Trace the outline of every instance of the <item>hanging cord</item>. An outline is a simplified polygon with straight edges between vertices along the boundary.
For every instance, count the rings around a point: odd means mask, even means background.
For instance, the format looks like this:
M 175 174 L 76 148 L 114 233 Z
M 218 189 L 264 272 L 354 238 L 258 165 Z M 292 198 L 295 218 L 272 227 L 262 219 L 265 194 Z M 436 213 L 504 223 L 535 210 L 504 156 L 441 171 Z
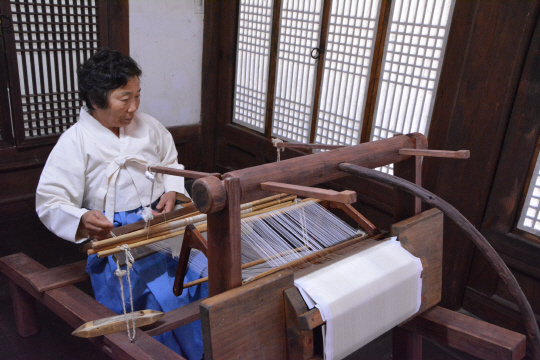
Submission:
M 277 146 L 278 142 L 279 143 L 285 142 L 284 141 L 278 138 L 273 138 L 272 141 L 277 150 L 277 162 L 280 162 L 280 154 L 282 150 L 282 149 Z
M 272 141 L 273 145 L 276 147 L 277 151 L 277 162 L 281 162 L 280 161 L 281 148 L 276 145 L 279 143 L 285 142 L 284 141 L 278 138 L 273 138 Z M 280 204 L 281 202 L 281 193 L 278 199 L 279 201 Z
M 128 337 L 132 343 L 135 337 L 135 332 L 136 332 L 134 315 L 132 288 L 130 277 L 130 271 L 134 262 L 134 259 L 131 253 L 129 246 L 125 244 L 118 247 L 125 252 L 126 270 L 121 270 L 120 265 L 118 259 L 116 259 L 117 268 L 115 274 L 118 278 L 120 283 L 121 297 L 123 306 L 123 310 L 125 317 Z M 130 317 L 127 313 L 125 301 L 123 284 L 122 277 L 126 275 L 128 280 L 131 309 Z M 129 319 L 131 319 L 131 329 L 129 323 Z
M 147 228 L 150 220 L 154 219 L 154 217 L 152 211 L 152 203 L 154 188 L 156 174 L 147 170 L 145 173 L 145 177 L 152 183 L 151 188 L 151 192 L 150 197 L 149 204 L 146 208 L 145 206 L 141 204 L 143 208 L 140 212 L 141 217 L 142 217 L 145 222 L 145 229 Z M 147 233 L 147 238 L 148 240 L 149 233 Z

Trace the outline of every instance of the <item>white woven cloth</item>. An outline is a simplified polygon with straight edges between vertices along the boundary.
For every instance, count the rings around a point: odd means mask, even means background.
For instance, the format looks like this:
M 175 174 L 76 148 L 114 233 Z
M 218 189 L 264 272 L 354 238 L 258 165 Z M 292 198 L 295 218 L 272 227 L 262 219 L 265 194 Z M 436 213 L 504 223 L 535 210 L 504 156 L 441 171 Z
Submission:
M 413 315 L 419 310 L 421 303 L 421 278 L 422 266 L 421 261 L 402 248 L 396 238 L 392 238 L 356 254 L 296 280 L 294 280 L 309 308 L 318 307 L 326 324 L 323 330 L 325 359 L 342 359 Z

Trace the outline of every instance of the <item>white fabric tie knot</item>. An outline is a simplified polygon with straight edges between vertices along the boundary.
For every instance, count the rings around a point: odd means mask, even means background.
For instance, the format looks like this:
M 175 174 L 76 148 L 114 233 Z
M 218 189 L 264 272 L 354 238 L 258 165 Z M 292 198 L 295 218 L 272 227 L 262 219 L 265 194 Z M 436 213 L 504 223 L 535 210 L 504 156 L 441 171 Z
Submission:
M 119 167 L 120 167 L 124 166 L 126 161 L 126 157 L 117 157 L 119 158 L 115 158 L 114 160 Z
M 127 162 L 133 162 L 146 165 L 147 161 L 142 156 L 136 155 L 130 156 L 120 156 L 111 161 L 106 170 L 106 180 L 105 189 L 102 190 L 98 196 L 98 203 L 102 204 L 105 199 L 105 217 L 112 223 L 114 218 L 116 195 L 116 183 L 121 167 L 125 166 Z

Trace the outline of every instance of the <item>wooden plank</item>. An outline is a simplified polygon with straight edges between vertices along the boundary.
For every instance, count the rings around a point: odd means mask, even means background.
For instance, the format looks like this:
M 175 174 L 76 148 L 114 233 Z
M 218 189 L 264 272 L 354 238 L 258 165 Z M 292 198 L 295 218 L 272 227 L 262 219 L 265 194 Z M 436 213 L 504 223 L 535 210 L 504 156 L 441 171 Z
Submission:
M 286 324 L 287 328 L 287 353 L 289 359 L 299 359 L 303 360 L 312 358 L 314 355 L 314 338 L 312 330 L 308 328 L 306 329 L 304 324 L 301 324 L 302 320 L 301 315 L 309 310 L 303 299 L 297 287 L 292 287 L 284 291 Z
M 197 320 L 200 318 L 200 312 L 199 308 L 202 301 L 207 298 L 204 298 L 165 313 L 162 319 L 155 323 L 142 328 L 149 336 L 156 336 L 175 329 Z
M 291 271 L 281 271 L 203 301 L 201 307 L 201 319 L 203 331 L 205 359 L 285 359 L 287 355 L 287 344 L 284 303 L 284 291 L 293 286 L 293 275 Z
M 391 236 L 397 236 L 403 247 L 413 255 L 423 260 L 424 269 L 422 272 L 422 304 L 418 313 L 420 313 L 439 303 L 441 299 L 442 287 L 442 262 L 443 240 L 443 213 L 437 209 L 431 209 L 418 215 L 395 224 L 391 227 Z
M 400 149 L 398 154 L 405 155 L 421 156 L 430 157 L 446 158 L 461 159 L 468 159 L 470 156 L 470 150 L 460 150 L 456 151 L 442 150 L 417 149 Z
M 436 306 L 403 325 L 404 328 L 436 341 L 441 344 L 446 345 L 483 359 L 500 359 L 515 360 L 522 359 L 526 352 L 526 336 L 469 316 Z
M 341 203 L 350 204 L 356 202 L 356 193 L 353 191 L 347 190 L 340 192 L 332 190 L 303 186 L 267 181 L 260 184 L 261 189 L 268 191 L 280 193 L 285 193 L 299 196 L 331 201 Z
M 27 278 L 28 274 L 37 273 L 41 271 L 47 271 L 48 269 L 23 253 L 17 253 L 0 258 L 0 270 L 13 282 L 19 286 L 31 295 L 39 300 L 43 297 L 43 294 L 38 292 L 30 283 Z
M 86 271 L 86 260 L 82 260 L 71 264 L 29 274 L 25 277 L 38 292 L 42 292 L 67 285 L 73 284 L 84 281 L 89 280 L 89 276 Z

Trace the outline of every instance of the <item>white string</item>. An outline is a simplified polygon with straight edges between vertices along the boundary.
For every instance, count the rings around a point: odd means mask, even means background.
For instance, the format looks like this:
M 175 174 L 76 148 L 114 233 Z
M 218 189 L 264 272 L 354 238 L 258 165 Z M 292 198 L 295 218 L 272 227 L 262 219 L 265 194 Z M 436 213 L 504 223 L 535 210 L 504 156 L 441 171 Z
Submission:
M 145 173 L 145 177 L 152 183 L 151 187 L 151 191 L 150 195 L 149 204 L 147 207 L 144 207 L 144 204 L 141 204 L 142 208 L 143 209 L 137 213 L 142 217 L 142 218 L 145 222 L 145 228 L 148 226 L 148 222 L 154 218 L 152 211 L 151 205 L 152 205 L 153 194 L 155 181 L 155 174 L 154 174 L 147 170 Z M 147 240 L 149 235 L 150 234 L 147 234 Z
M 278 138 L 273 138 L 272 141 L 273 145 L 276 147 L 277 151 L 277 162 L 280 162 L 280 158 L 281 148 L 276 145 L 279 143 L 285 142 L 284 141 Z
M 242 259 L 243 264 L 262 259 L 267 259 L 267 263 L 243 271 L 243 277 L 248 277 L 272 267 L 280 266 L 341 242 L 363 234 L 362 230 L 356 230 L 314 201 L 304 202 L 299 201 L 296 205 L 243 219 L 241 223 Z M 147 245 L 151 248 L 176 259 L 179 257 L 183 239 L 183 235 Z M 204 273 L 207 265 L 203 256 L 197 256 L 198 251 L 192 250 L 188 264 L 190 269 L 200 274 Z M 195 216 L 201 222 L 195 222 L 195 226 L 205 223 L 206 219 Z M 189 223 L 193 223 L 189 218 L 176 221 L 180 222 L 185 220 Z M 251 211 L 248 209 L 241 212 Z M 207 236 L 203 231 L 202 235 Z
M 134 341 L 136 329 L 135 324 L 135 319 L 134 314 L 132 289 L 130 277 L 130 273 L 134 259 L 132 255 L 130 250 L 129 245 L 125 244 L 118 247 L 124 251 L 126 259 L 126 270 L 121 270 L 119 262 L 116 257 L 116 262 L 117 268 L 115 274 L 118 278 L 120 283 L 120 287 L 123 310 L 126 322 L 127 333 L 130 340 L 132 342 Z M 131 310 L 130 316 L 127 315 L 124 293 L 123 283 L 122 278 L 127 274 L 130 298 Z M 132 322 L 131 330 L 129 324 L 129 318 Z

